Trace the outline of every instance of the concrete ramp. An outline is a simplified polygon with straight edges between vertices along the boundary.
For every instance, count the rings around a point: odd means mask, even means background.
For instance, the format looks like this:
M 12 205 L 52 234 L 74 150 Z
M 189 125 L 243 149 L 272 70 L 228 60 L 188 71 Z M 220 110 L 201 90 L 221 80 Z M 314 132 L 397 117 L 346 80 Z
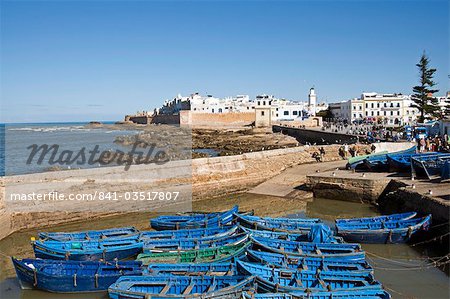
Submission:
M 345 167 L 346 160 L 342 160 L 333 162 L 315 163 L 297 165 L 287 169 L 278 175 L 262 183 L 247 192 L 249 193 L 273 196 L 301 199 L 308 199 L 312 197 L 312 193 L 307 191 L 301 190 L 300 186 L 306 183 L 306 176 L 317 171 L 321 172 Z

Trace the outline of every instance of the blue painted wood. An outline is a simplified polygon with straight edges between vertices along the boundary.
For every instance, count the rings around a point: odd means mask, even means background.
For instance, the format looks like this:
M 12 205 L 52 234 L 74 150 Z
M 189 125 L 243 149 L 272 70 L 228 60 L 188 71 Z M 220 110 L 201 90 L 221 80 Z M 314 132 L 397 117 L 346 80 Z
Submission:
M 371 217 L 358 218 L 340 219 L 336 219 L 336 224 L 343 224 L 341 225 L 349 224 L 353 224 L 370 223 L 392 221 L 403 220 L 407 220 L 415 217 L 418 214 L 415 212 L 409 212 L 405 213 L 401 213 L 397 214 L 386 215 Z
M 90 241 L 56 241 L 50 240 L 46 241 L 42 240 L 33 241 L 32 244 L 36 258 L 84 261 L 95 261 L 103 259 L 103 260 L 124 259 L 136 256 L 136 255 L 142 251 L 143 243 L 136 237 L 134 238 L 109 239 L 98 241 L 100 240 Z
M 144 275 L 167 275 L 171 274 L 176 275 L 200 275 L 215 276 L 234 275 L 238 275 L 236 270 L 235 263 L 230 261 L 231 262 L 196 263 L 172 264 L 163 264 L 153 263 L 148 265 L 146 269 L 144 269 Z
M 240 226 L 240 230 L 241 230 L 250 234 L 254 236 L 268 238 L 284 240 L 303 242 L 310 242 L 308 233 L 310 232 L 301 234 L 302 233 L 281 232 L 275 231 L 259 230 L 255 230 Z M 344 243 L 343 238 L 336 236 L 334 236 L 330 238 L 330 243 Z
M 431 224 L 431 215 L 420 218 L 416 218 L 405 220 L 381 222 L 354 224 L 337 224 L 336 226 L 338 234 L 346 240 L 351 242 L 368 243 L 378 243 L 382 244 L 389 243 L 405 243 L 410 239 L 412 235 L 422 230 L 427 231 Z
M 127 298 L 142 299 L 153 298 L 151 299 L 174 298 L 219 298 L 223 299 L 228 298 L 240 298 L 242 291 L 253 285 L 254 277 L 236 276 L 175 276 L 128 276 L 119 278 L 116 283 L 112 284 L 108 290 L 110 298 L 115 299 L 122 299 Z
M 238 260 L 236 262 L 236 267 L 238 272 L 243 275 L 252 275 L 260 277 L 266 279 L 272 279 L 273 277 L 280 278 L 287 278 L 291 279 L 296 278 L 302 280 L 308 280 L 313 279 L 317 277 L 332 277 L 338 279 L 359 279 L 374 280 L 372 273 L 368 272 L 339 271 L 326 271 L 317 270 L 317 271 L 297 269 L 281 268 L 265 265 L 257 263 L 251 263 Z
M 355 163 L 347 164 L 347 168 L 351 169 L 368 170 L 378 171 L 387 170 L 388 166 L 388 155 L 410 155 L 416 153 L 416 146 L 414 146 L 405 150 L 396 152 L 389 154 L 388 153 L 384 154 L 377 154 L 371 155 L 361 160 L 357 160 Z
M 64 293 L 87 292 L 93 292 L 104 291 L 121 276 L 126 275 L 142 275 L 141 263 L 137 261 L 111 262 L 79 261 L 63 261 L 30 259 L 20 259 L 11 258 L 18 278 L 21 284 L 25 288 L 34 288 L 51 292 Z
M 273 277 L 266 279 L 256 276 L 257 292 L 278 292 L 294 294 L 301 294 L 307 292 L 323 292 L 330 291 L 328 292 L 341 291 L 360 291 L 372 289 L 375 290 L 382 290 L 382 284 L 370 277 L 366 278 L 359 278 L 351 277 L 347 278 L 328 275 L 317 275 L 319 276 L 307 277 Z M 296 273 L 301 274 L 301 271 Z
M 428 153 L 412 154 L 391 154 L 387 156 L 387 160 L 389 165 L 389 171 L 396 172 L 410 172 L 411 170 L 411 162 L 412 158 L 415 158 L 421 160 L 431 159 L 431 158 L 442 155 L 438 153 L 434 152 L 426 152 Z
M 133 227 L 123 227 L 119 228 L 115 228 L 100 230 L 79 231 L 75 232 L 39 232 L 39 238 L 46 240 L 69 241 L 78 241 L 98 239 L 119 238 L 126 238 L 138 235 L 140 231 Z
M 338 258 L 333 259 L 333 258 L 324 259 L 321 257 L 301 257 L 285 254 L 274 253 L 272 252 L 258 251 L 251 249 L 247 249 L 247 255 L 248 260 L 281 268 L 298 269 L 316 271 L 349 271 L 356 272 L 373 273 L 373 268 L 364 260 L 359 260 L 355 261 Z
M 411 166 L 414 170 L 417 177 L 424 177 L 428 179 L 435 179 L 441 177 L 443 172 L 446 161 L 450 161 L 450 154 L 446 153 L 442 153 L 437 155 L 423 157 L 419 156 L 415 156 L 411 157 Z
M 239 226 L 233 225 L 225 226 L 210 228 L 186 229 L 174 230 L 152 231 L 145 231 L 140 233 L 140 239 L 144 242 L 147 240 L 158 239 L 158 240 L 194 238 L 216 238 L 224 236 L 231 235 L 237 232 Z
M 279 217 L 275 218 L 269 217 L 263 217 L 248 215 L 242 215 L 240 216 L 250 221 L 268 222 L 279 223 L 291 223 L 308 224 L 312 224 L 319 223 L 323 222 L 320 219 L 316 218 L 283 218 Z
M 269 293 L 255 294 L 251 292 L 243 292 L 243 299 L 389 299 L 391 298 L 390 294 L 383 290 L 363 290 L 359 291 L 339 291 L 327 292 L 301 293 L 296 292 L 295 294 L 281 293 Z
M 263 230 L 284 232 L 288 232 L 296 234 L 308 234 L 312 226 L 317 223 L 311 222 L 294 222 L 296 221 L 288 222 L 284 222 L 275 220 L 260 218 L 259 220 L 254 218 L 248 218 L 248 216 L 241 215 L 236 213 L 236 219 L 239 224 L 244 227 L 253 229 L 258 230 Z
M 145 240 L 143 244 L 143 252 L 146 253 L 154 252 L 175 251 L 185 251 L 189 250 L 210 248 L 223 246 L 230 245 L 236 245 L 244 243 L 248 241 L 249 237 L 248 233 L 239 233 L 241 234 L 231 235 L 232 236 L 227 235 L 218 237 L 196 238 L 179 239 L 161 240 L 152 239 L 150 240 Z
M 271 252 L 301 257 L 317 257 L 326 259 L 331 258 L 337 258 L 349 260 L 360 260 L 365 258 L 365 254 L 359 244 L 346 244 L 320 243 L 300 242 L 280 240 L 250 236 L 253 249 L 260 249 Z
M 229 224 L 231 223 L 234 217 L 234 213 L 238 213 L 238 206 L 234 206 L 231 210 L 224 212 L 218 213 L 214 213 L 202 215 L 184 216 L 162 216 L 151 219 L 150 223 L 152 228 L 159 230 L 175 230 L 182 229 L 201 228 L 218 227 Z

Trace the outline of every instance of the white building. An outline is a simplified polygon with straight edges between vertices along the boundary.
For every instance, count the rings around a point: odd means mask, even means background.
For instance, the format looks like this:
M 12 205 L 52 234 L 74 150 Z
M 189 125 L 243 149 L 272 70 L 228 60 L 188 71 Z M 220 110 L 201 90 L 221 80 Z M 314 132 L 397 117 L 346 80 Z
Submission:
M 269 107 L 270 121 L 285 120 L 302 120 L 307 117 L 315 115 L 317 112 L 328 109 L 328 105 L 324 103 L 317 103 L 317 96 L 313 87 L 309 92 L 307 102 L 296 101 L 292 101 L 284 99 L 278 99 L 271 95 L 258 95 L 255 100 L 250 100 L 249 95 L 238 95 L 234 97 L 221 98 L 217 98 L 211 95 L 203 96 L 198 93 L 192 94 L 186 97 L 179 95 L 172 100 L 166 100 L 161 108 L 155 110 L 155 114 L 177 114 L 181 110 L 189 110 L 193 113 L 212 113 L 249 112 L 255 112 L 256 108 L 266 113 L 266 108 Z
M 396 126 L 409 124 L 413 124 L 416 120 L 419 113 L 416 108 L 411 107 L 412 102 L 410 96 L 399 94 L 380 94 L 374 92 L 370 93 L 363 93 L 359 99 L 354 99 L 338 103 L 329 104 L 335 118 L 345 119 L 350 122 L 359 121 L 371 121 L 380 123 L 389 126 Z
M 195 113 L 217 113 L 240 112 L 254 112 L 255 108 L 255 103 L 250 99 L 248 95 L 238 95 L 235 97 L 228 97 L 223 99 L 217 98 L 211 95 L 203 96 L 198 93 L 194 93 L 186 97 L 179 95 L 172 100 L 166 100 L 161 108 L 155 109 L 155 113 L 160 114 L 177 114 L 181 110 L 190 110 Z

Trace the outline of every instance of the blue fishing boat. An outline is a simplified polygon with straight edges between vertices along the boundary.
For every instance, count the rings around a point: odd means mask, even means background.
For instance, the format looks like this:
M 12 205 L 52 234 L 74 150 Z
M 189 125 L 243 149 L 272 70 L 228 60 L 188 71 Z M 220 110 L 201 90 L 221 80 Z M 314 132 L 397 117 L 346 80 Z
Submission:
M 334 236 L 332 232 L 329 227 L 323 224 L 317 224 L 318 228 L 316 231 L 314 225 L 308 233 L 294 233 L 278 231 L 259 230 L 255 230 L 247 228 L 241 226 L 240 229 L 245 232 L 254 236 L 268 238 L 293 241 L 302 242 L 332 243 L 342 243 L 344 242 L 342 237 Z
M 137 259 L 143 262 L 144 265 L 148 265 L 154 263 L 172 263 L 176 264 L 185 263 L 200 263 L 223 262 L 227 262 L 239 257 L 245 255 L 246 249 L 251 245 L 251 241 L 242 244 L 222 246 L 204 249 L 199 249 L 184 251 L 171 252 L 143 253 L 138 255 Z
M 279 240 L 250 236 L 252 243 L 252 249 L 260 249 L 266 251 L 301 257 L 320 257 L 325 259 L 330 258 L 339 258 L 347 260 L 359 260 L 365 258 L 365 254 L 359 244 L 349 244 L 345 243 L 343 244 L 323 243 L 301 242 Z
M 241 226 L 257 230 L 263 230 L 274 231 L 289 232 L 297 234 L 308 234 L 311 228 L 315 223 L 305 222 L 296 222 L 294 221 L 290 222 L 274 221 L 267 219 L 262 218 L 258 219 L 253 218 L 251 219 L 244 215 L 236 214 L 236 220 Z
M 294 294 L 312 292 L 318 292 L 351 291 L 359 291 L 372 289 L 375 290 L 381 290 L 382 286 L 380 282 L 377 281 L 370 275 L 366 277 L 341 277 L 321 273 L 316 275 L 302 275 L 302 272 L 297 271 L 295 275 L 277 276 L 273 276 L 269 278 L 256 277 L 257 291 L 266 293 L 277 292 Z
M 155 263 L 149 264 L 147 268 L 144 271 L 144 275 L 170 275 L 168 274 L 177 275 L 204 275 L 211 276 L 238 275 L 236 270 L 235 263 L 231 262 L 214 262 L 210 263 L 195 263 L 173 264 L 161 264 Z
M 295 269 L 281 268 L 265 265 L 257 263 L 253 263 L 245 262 L 241 260 L 236 260 L 236 268 L 239 273 L 243 275 L 252 275 L 260 277 L 266 279 L 270 279 L 273 277 L 278 277 L 291 278 L 295 277 L 302 280 L 305 279 L 310 279 L 314 277 L 320 276 L 325 277 L 333 277 L 339 279 L 364 279 L 373 280 L 373 275 L 369 272 L 338 271 L 320 271 L 322 270 L 315 271 L 299 269 Z
M 428 230 L 431 224 L 431 215 L 426 216 L 426 217 L 404 220 L 381 222 L 353 224 L 336 224 L 338 234 L 343 237 L 346 241 L 364 243 L 378 243 L 382 244 L 389 243 L 405 243 L 410 239 L 412 235 L 421 230 Z
M 233 208 L 228 211 L 219 213 L 214 213 L 202 215 L 184 216 L 162 216 L 151 219 L 150 223 L 152 228 L 156 230 L 173 230 L 184 229 L 201 228 L 218 227 L 229 224 L 231 223 L 234 217 L 234 214 L 238 212 L 238 206 L 234 206 Z
M 354 224 L 369 223 L 367 224 L 378 222 L 394 221 L 401 220 L 407 220 L 415 217 L 418 214 L 415 212 L 406 212 L 408 213 L 403 213 L 387 215 L 378 216 L 370 217 L 358 218 L 340 219 L 336 219 L 334 223 L 342 225 L 349 224 Z
M 127 276 L 119 278 L 108 290 L 110 298 L 115 299 L 133 298 L 134 299 L 147 299 L 178 298 L 182 299 L 187 298 L 206 298 L 227 299 L 240 298 L 242 291 L 247 289 L 253 285 L 254 277 L 236 276 L 172 276 Z
M 436 156 L 438 156 L 441 154 L 434 152 L 426 152 L 428 153 L 412 154 L 392 154 L 387 156 L 387 159 L 389 167 L 389 171 L 394 172 L 410 172 L 411 170 L 411 160 L 412 158 L 423 159 L 429 159 Z
M 104 291 L 121 276 L 126 275 L 133 275 L 137 276 L 142 274 L 141 263 L 137 261 L 109 262 L 83 261 L 62 261 L 34 259 L 21 259 L 11 258 L 18 278 L 21 284 L 22 288 L 34 288 L 46 291 L 60 293 L 91 292 Z
M 217 237 L 231 235 L 237 231 L 237 226 L 231 225 L 227 226 L 211 228 L 189 229 L 177 230 L 153 231 L 140 231 L 133 227 L 114 228 L 102 230 L 95 230 L 75 232 L 39 232 L 39 238 L 43 240 L 70 241 L 99 240 L 118 238 L 128 238 L 138 236 L 141 240 L 150 239 L 167 239 L 190 238 L 196 238 Z
M 121 259 L 132 258 L 142 251 L 143 243 L 137 238 L 121 238 L 119 239 L 112 239 L 89 241 L 60 241 L 49 240 L 47 241 L 41 240 L 31 241 L 36 258 L 83 261 L 89 261 Z
M 348 169 L 357 169 L 361 167 L 364 163 L 364 160 L 368 158 L 373 158 L 379 156 L 383 156 L 389 153 L 387 152 L 389 151 L 381 151 L 381 152 L 364 155 L 352 157 L 349 158 L 346 167 Z
M 445 163 L 450 160 L 450 154 L 439 154 L 437 155 L 429 156 L 425 157 L 419 156 L 413 156 L 411 159 L 411 166 L 416 176 L 420 177 L 424 177 L 428 179 L 434 179 L 442 177 L 444 170 Z
M 268 217 L 263 217 L 248 215 L 244 215 L 240 214 L 241 217 L 246 219 L 250 221 L 266 222 L 275 223 L 291 223 L 310 224 L 321 223 L 321 220 L 318 218 L 284 218 L 280 217 L 276 218 Z
M 333 258 L 324 259 L 321 257 L 301 257 L 283 254 L 261 251 L 257 251 L 252 249 L 247 249 L 247 255 L 248 260 L 281 268 L 298 269 L 316 271 L 346 271 L 366 273 L 373 273 L 373 268 L 364 260 L 357 260 L 355 261 L 338 258 L 333 259 Z
M 404 150 L 396 152 L 390 154 L 385 152 L 383 153 L 374 154 L 364 157 L 364 159 L 356 159 L 353 163 L 349 163 L 348 168 L 359 170 L 380 171 L 384 171 L 388 170 L 388 163 L 387 159 L 388 155 L 413 155 L 416 151 L 416 146 L 412 146 L 411 148 Z
M 247 292 L 243 292 L 243 299 L 390 299 L 391 295 L 384 290 L 376 290 L 368 289 L 370 290 L 346 291 L 320 292 L 316 292 L 310 293 L 311 292 L 302 293 L 296 292 L 295 294 L 283 293 L 261 293 Z
M 236 233 L 238 229 L 238 225 L 228 225 L 230 226 L 225 226 L 209 228 L 187 229 L 174 230 L 152 231 L 144 231 L 140 233 L 139 238 L 143 241 L 157 239 L 162 240 L 194 238 L 217 238 L 225 236 L 232 235 Z
M 224 246 L 237 245 L 247 242 L 250 236 L 246 233 L 241 233 L 236 235 L 213 238 L 209 237 L 204 239 L 200 238 L 181 239 L 159 240 L 148 240 L 144 241 L 143 248 L 144 253 L 156 252 L 160 252 L 169 251 L 167 252 L 175 251 L 175 252 L 199 249 L 218 247 Z
M 39 238 L 45 240 L 70 241 L 74 241 L 93 240 L 97 239 L 120 238 L 127 238 L 138 235 L 140 231 L 133 227 L 124 227 L 120 228 L 115 228 L 100 230 L 95 230 L 72 232 L 39 232 Z

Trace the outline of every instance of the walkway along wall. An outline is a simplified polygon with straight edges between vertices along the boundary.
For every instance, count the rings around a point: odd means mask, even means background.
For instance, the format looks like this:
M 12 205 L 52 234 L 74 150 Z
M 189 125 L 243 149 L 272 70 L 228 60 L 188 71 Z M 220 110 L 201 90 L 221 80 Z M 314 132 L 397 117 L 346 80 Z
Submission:
M 335 144 L 345 144 L 343 143 L 352 144 L 358 141 L 358 137 L 354 135 L 350 135 L 344 134 L 327 132 L 319 130 L 297 128 L 291 127 L 274 125 L 272 128 L 273 132 L 280 132 L 295 138 L 302 144 L 306 144 L 306 143 L 322 145 Z M 360 141 L 364 140 L 359 139 Z

